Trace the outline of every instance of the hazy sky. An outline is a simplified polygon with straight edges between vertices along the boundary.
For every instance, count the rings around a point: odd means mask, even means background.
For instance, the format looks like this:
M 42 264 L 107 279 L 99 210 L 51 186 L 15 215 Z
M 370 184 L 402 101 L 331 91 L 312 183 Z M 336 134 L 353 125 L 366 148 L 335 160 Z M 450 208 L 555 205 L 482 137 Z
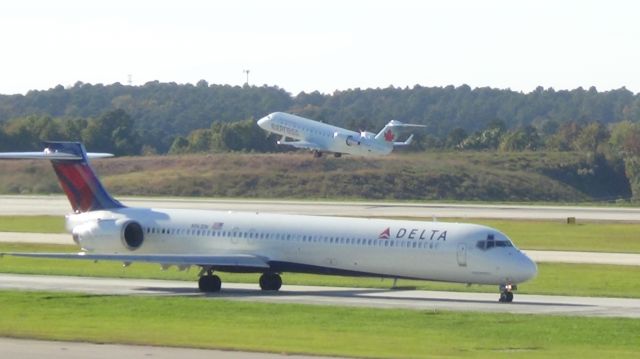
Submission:
M 582 1 L 564 0 L 506 1 L 494 0 L 472 1 L 453 0 L 445 1 L 313 1 L 293 0 L 159 1 L 111 0 L 107 1 L 69 0 L 43 1 L 0 1 L 0 94 L 24 93 L 31 89 L 47 89 L 60 84 L 68 87 L 76 82 L 111 84 L 115 82 L 128 83 L 129 74 L 135 86 L 154 80 L 192 84 L 203 78 L 210 83 L 240 85 L 245 81 L 244 69 L 250 69 L 249 80 L 252 85 L 276 85 L 292 93 L 317 90 L 329 94 L 338 89 L 421 85 L 439 86 L 468 84 L 472 87 L 488 86 L 529 92 L 537 86 L 565 89 L 596 86 L 600 91 L 624 87 L 640 93 L 640 2 L 631 0 Z

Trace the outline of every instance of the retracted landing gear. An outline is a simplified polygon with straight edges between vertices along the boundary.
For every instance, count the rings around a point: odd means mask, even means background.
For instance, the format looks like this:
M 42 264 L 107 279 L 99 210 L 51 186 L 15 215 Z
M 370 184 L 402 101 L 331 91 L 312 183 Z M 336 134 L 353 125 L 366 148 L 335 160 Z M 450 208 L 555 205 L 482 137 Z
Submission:
M 259 284 L 262 290 L 267 291 L 277 291 L 281 288 L 282 280 L 279 274 L 270 272 L 262 274 L 259 280 Z
M 512 302 L 514 297 L 513 290 L 517 290 L 517 286 L 510 284 L 500 285 L 500 295 L 499 302 L 504 303 L 510 303 Z
M 206 268 L 208 269 L 203 268 L 198 283 L 199 291 L 207 293 L 216 292 L 220 291 L 221 287 L 221 280 L 218 276 L 213 274 L 213 270 L 210 268 Z

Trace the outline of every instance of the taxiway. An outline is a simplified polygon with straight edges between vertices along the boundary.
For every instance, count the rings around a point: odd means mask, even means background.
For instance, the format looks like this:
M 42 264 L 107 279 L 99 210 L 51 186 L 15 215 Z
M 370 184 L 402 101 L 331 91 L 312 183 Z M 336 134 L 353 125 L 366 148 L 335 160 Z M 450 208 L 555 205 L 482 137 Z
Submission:
M 0 346 L 4 358 L 21 359 L 43 358 L 54 359 L 84 359 L 88 358 L 97 359 L 125 358 L 130 359 L 171 359 L 175 358 L 186 359 L 206 359 L 215 358 L 238 359 L 322 359 L 327 357 L 246 352 L 198 349 L 151 346 L 112 344 L 99 344 L 74 342 L 52 341 L 8 338 L 0 338 Z
M 294 214 L 352 216 L 363 217 L 381 217 L 452 218 L 491 218 L 514 219 L 538 219 L 566 221 L 567 217 L 574 217 L 578 221 L 617 221 L 640 222 L 640 208 L 601 207 L 549 206 L 449 204 L 443 203 L 368 202 L 295 201 L 211 199 L 178 198 L 117 197 L 124 205 L 135 207 L 203 209 L 216 210 L 287 213 Z M 65 215 L 71 211 L 67 198 L 61 195 L 43 196 L 30 196 L 6 195 L 0 197 L 0 215 Z
M 443 310 L 527 314 L 640 318 L 640 299 L 530 295 L 517 294 L 513 303 L 508 304 L 498 303 L 498 293 L 448 292 L 391 289 L 346 288 L 284 285 L 280 292 L 261 292 L 256 284 L 223 283 L 222 292 L 213 294 L 203 294 L 199 292 L 194 282 L 132 279 L 95 278 L 35 275 L 0 274 L 0 290 L 48 291 L 57 292 L 63 291 L 84 293 L 98 295 L 138 295 L 207 297 L 212 300 L 223 299 L 257 302 L 366 307 L 388 308 L 418 310 Z

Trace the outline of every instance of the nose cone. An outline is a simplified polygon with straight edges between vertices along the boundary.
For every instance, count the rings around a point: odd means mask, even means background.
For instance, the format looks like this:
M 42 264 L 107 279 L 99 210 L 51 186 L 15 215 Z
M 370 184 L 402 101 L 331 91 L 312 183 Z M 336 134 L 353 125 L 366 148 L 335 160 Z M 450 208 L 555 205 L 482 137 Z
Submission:
M 258 126 L 266 130 L 268 127 L 271 121 L 271 115 L 268 115 L 264 117 L 257 121 Z
M 518 256 L 517 265 L 514 272 L 513 279 L 515 283 L 521 283 L 533 279 L 537 274 L 537 264 L 526 255 L 520 251 L 520 255 Z

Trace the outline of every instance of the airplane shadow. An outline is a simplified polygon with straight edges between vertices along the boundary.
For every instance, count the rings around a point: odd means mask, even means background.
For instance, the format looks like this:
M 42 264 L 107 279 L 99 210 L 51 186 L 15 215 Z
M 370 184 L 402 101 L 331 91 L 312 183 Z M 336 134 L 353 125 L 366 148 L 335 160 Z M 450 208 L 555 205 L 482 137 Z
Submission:
M 190 288 L 144 287 L 136 289 L 145 292 L 156 292 L 160 294 L 218 298 L 235 298 L 306 297 L 312 296 L 330 298 L 346 298 L 380 300 L 392 300 L 396 302 L 410 302 L 421 301 L 419 302 L 486 304 L 507 305 L 507 304 L 497 302 L 498 294 L 496 293 L 496 300 L 459 298 L 433 298 L 421 296 L 404 296 L 400 297 L 387 295 L 401 291 L 397 289 L 371 289 L 367 288 L 346 290 L 342 289 L 333 289 L 310 291 L 301 291 L 284 289 L 279 291 L 270 291 L 266 292 L 258 289 L 224 288 L 219 292 L 215 293 L 202 293 L 196 288 Z M 516 295 L 516 300 L 508 305 L 526 305 L 546 307 L 556 306 L 563 307 L 587 307 L 590 305 L 566 303 L 547 302 L 523 301 L 518 300 Z

